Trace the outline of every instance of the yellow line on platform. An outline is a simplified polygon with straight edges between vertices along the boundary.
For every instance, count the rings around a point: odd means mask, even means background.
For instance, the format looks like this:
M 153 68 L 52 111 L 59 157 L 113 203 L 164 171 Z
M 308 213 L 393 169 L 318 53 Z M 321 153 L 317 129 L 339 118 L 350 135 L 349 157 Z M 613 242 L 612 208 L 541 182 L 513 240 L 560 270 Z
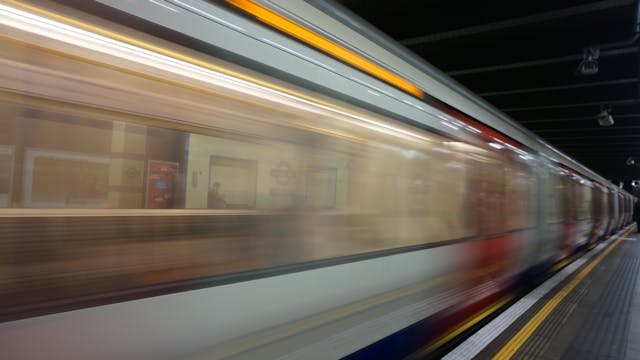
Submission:
M 506 360 L 511 358 L 548 316 L 558 305 L 580 282 L 583 279 L 620 243 L 622 239 L 628 235 L 630 231 L 628 231 L 621 236 L 595 259 L 584 268 L 580 272 L 577 276 L 573 279 L 539 310 L 527 323 L 493 358 L 496 360 Z
M 426 350 L 419 352 L 420 355 L 425 355 L 433 351 L 439 347 L 443 345 L 469 328 L 485 318 L 500 308 L 513 298 L 509 295 L 508 297 L 504 297 L 491 305 L 490 305 L 465 322 L 464 322 L 431 344 L 427 346 Z

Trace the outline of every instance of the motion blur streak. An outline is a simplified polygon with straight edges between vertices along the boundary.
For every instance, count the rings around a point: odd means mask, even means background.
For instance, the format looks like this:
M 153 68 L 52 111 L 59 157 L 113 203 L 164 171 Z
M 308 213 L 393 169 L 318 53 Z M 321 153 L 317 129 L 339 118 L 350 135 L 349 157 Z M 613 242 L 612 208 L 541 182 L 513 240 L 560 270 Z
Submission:
M 13 208 L 1 211 L 5 253 L 0 291 L 3 315 L 9 316 L 51 301 L 158 284 L 361 254 L 459 238 L 470 232 L 458 210 L 462 208 L 459 194 L 448 213 L 449 230 L 435 217 L 427 219 L 426 187 L 443 188 L 429 196 L 445 198 L 448 186 L 465 179 L 454 172 L 413 175 L 413 165 L 442 158 L 435 167 L 458 163 L 464 154 L 428 155 L 424 152 L 438 145 L 446 147 L 445 138 L 363 111 L 348 111 L 300 98 L 5 5 L 0 5 L 0 24 L 12 30 L 1 40 L 3 48 L 0 104 L 8 117 L 2 119 L 1 147 L 8 155 L 3 165 L 9 186 L 3 205 Z M 426 225 L 431 228 L 431 236 L 420 235 Z M 49 208 L 48 212 L 17 208 Z M 405 184 L 409 184 L 414 194 L 406 193 Z M 81 215 L 73 208 L 87 208 Z M 147 208 L 139 211 L 119 209 Z M 462 194 L 459 187 L 452 193 Z
M 464 115 L 470 110 L 417 99 L 242 13 L 221 1 L 28 0 L 24 2 L 0 1 L 0 265 L 0 358 L 109 359 L 180 358 L 196 354 L 206 358 L 368 358 L 404 358 L 421 350 L 428 352 L 495 310 L 519 284 L 570 258 L 577 249 L 588 247 L 631 221 L 632 197 L 593 174 L 586 174 L 531 148 L 535 141 L 521 136 L 517 142 L 486 126 Z M 150 23 L 195 38 L 221 51 L 215 56 L 159 37 Z M 264 69 L 287 65 L 267 77 Z M 331 66 L 324 67 L 305 59 L 318 58 Z M 141 29 L 153 28 L 154 35 L 133 29 Z M 382 90 L 373 93 L 369 81 Z M 434 90 L 450 87 L 443 81 Z
M 304 110 L 327 111 L 343 115 L 349 119 L 353 119 L 373 125 L 370 129 L 383 132 L 390 135 L 401 134 L 408 136 L 406 140 L 426 139 L 412 132 L 347 112 L 298 97 L 218 72 L 135 46 L 39 16 L 4 5 L 0 4 L 0 22 L 5 25 L 28 31 L 32 33 L 80 46 L 106 54 L 118 56 L 124 59 L 160 69 L 191 78 L 195 80 L 202 80 L 232 90 L 286 104 L 288 106 L 296 106 Z

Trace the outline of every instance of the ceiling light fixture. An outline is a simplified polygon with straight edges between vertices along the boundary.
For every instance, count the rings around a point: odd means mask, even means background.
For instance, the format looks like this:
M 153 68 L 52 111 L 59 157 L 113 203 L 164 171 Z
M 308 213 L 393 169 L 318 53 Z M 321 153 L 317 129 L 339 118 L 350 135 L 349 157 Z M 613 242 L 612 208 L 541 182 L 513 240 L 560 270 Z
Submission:
M 594 47 L 589 47 L 584 49 L 583 59 L 578 66 L 576 73 L 587 76 L 594 75 L 598 73 L 599 65 L 598 61 L 600 53 L 600 48 Z
M 610 126 L 614 124 L 614 121 L 611 115 L 611 107 L 602 107 L 600 112 L 596 115 L 596 121 L 597 119 L 599 125 L 605 127 L 606 127 Z

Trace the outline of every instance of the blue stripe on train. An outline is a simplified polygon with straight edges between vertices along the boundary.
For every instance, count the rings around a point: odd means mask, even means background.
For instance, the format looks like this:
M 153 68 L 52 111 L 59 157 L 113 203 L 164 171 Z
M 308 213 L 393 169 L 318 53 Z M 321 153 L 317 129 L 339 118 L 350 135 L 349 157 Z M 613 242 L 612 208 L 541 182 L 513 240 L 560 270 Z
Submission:
M 437 327 L 441 321 L 449 315 L 446 310 L 440 313 L 432 315 L 378 341 L 343 358 L 349 360 L 374 359 L 403 359 L 415 352 L 435 339 L 439 334 L 434 334 L 429 330 Z M 553 264 L 553 259 L 549 259 L 541 263 L 535 265 L 520 273 L 517 277 L 519 284 L 532 282 L 551 268 Z
M 435 314 L 391 335 L 345 357 L 344 359 L 352 360 L 369 359 L 401 359 L 406 357 L 428 343 L 431 339 L 426 338 L 425 335 L 430 333 L 428 329 L 434 327 L 444 315 Z

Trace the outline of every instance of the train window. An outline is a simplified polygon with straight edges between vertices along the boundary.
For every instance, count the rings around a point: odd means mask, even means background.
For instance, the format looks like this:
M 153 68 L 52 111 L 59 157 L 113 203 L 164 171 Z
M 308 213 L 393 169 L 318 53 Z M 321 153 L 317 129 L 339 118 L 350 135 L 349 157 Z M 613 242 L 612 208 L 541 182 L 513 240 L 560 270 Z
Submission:
M 0 179 L 0 206 L 39 208 L 79 208 L 220 209 L 283 209 L 297 207 L 332 209 L 345 207 L 348 182 L 347 155 L 333 151 L 316 149 L 274 141 L 257 142 L 248 138 L 204 135 L 122 121 L 113 121 L 97 114 L 77 114 L 78 106 L 50 108 L 37 105 L 38 100 L 32 99 L 33 103 L 18 111 L 13 119 L 5 119 L 4 127 L 10 145 L 0 145 L 0 166 L 3 170 Z M 19 148 L 22 172 L 12 172 L 14 147 Z M 9 109 L 20 106 L 14 102 L 2 101 L 0 106 Z M 131 118 L 140 122 L 133 116 L 121 114 L 121 118 Z M 10 186 L 13 179 L 17 185 L 13 191 Z
M 329 209 L 345 208 L 347 202 L 349 175 L 349 155 L 327 149 L 311 148 L 290 143 L 266 140 L 255 141 L 250 139 L 215 137 L 190 133 L 187 165 L 186 208 L 267 209 L 279 209 L 302 208 Z
M 17 249 L 10 264 L 20 264 L 20 275 L 0 287 L 0 294 L 14 294 L 3 298 L 24 302 L 38 302 L 52 285 L 64 289 L 55 296 L 69 296 L 220 274 L 451 239 L 470 235 L 465 215 L 466 171 L 463 158 L 455 153 L 439 153 L 432 148 L 445 145 L 435 137 L 431 148 L 410 148 L 398 141 L 393 147 L 375 141 L 364 147 L 337 142 L 314 141 L 319 147 L 281 140 L 205 129 L 200 133 L 168 128 L 168 123 L 135 115 L 31 97 L 3 97 L 0 107 L 15 116 L 3 119 L 2 128 L 9 144 L 1 146 L 0 165 L 4 177 L 0 179 L 0 189 L 10 207 L 43 208 L 50 214 L 56 213 L 55 222 L 45 216 L 35 221 L 37 230 L 28 243 L 39 251 L 20 250 L 23 243 L 4 238 L 10 248 Z M 72 273 L 93 268 L 92 287 L 73 282 Z M 62 209 L 105 209 L 88 222 Z M 151 216 L 128 216 L 118 209 L 146 209 L 142 214 L 174 209 Z M 42 268 L 59 269 L 54 280 L 37 272 Z M 15 150 L 22 171 L 12 171 Z M 84 231 L 86 224 L 90 224 L 91 235 Z M 203 208 L 203 213 L 184 212 Z M 266 210 L 271 212 L 257 213 L 248 210 Z
M 110 162 L 110 158 L 80 153 L 69 153 L 52 150 L 37 150 L 27 147 L 24 152 L 25 156 L 25 173 L 23 183 L 23 203 L 25 207 L 61 208 L 68 207 L 85 208 L 108 207 L 108 185 Z
M 187 135 L 173 131 L 149 128 L 133 124 L 102 119 L 96 116 L 77 115 L 72 111 L 56 110 L 33 104 L 23 106 L 22 111 L 12 111 L 17 116 L 6 120 L 12 144 L 20 154 L 15 158 L 23 170 L 13 175 L 15 185 L 11 192 L 11 207 L 64 208 L 144 208 L 144 192 L 151 192 L 150 197 L 163 197 L 164 208 L 176 207 L 180 205 L 173 202 L 177 189 L 175 176 L 161 181 L 151 182 L 156 173 L 145 174 L 145 165 L 149 164 L 151 170 L 155 170 L 152 165 L 157 160 L 176 164 L 180 161 L 177 149 L 183 145 Z M 20 106 L 12 102 L 2 100 L 0 107 L 9 109 Z M 145 185 L 145 175 L 149 177 Z
M 386 150 L 373 148 L 368 153 L 353 157 L 350 166 L 353 175 L 350 190 L 350 199 L 352 210 L 369 214 L 376 220 L 369 225 L 370 233 L 368 237 L 380 243 L 391 242 L 406 244 L 418 244 L 426 242 L 439 241 L 469 236 L 472 231 L 468 218 L 469 209 L 465 204 L 467 193 L 467 171 L 463 154 L 448 148 L 447 144 L 435 137 L 427 151 L 405 151 L 390 149 Z
M 257 160 L 251 160 L 219 157 L 221 156 L 210 155 L 209 168 L 209 173 L 207 185 L 207 208 L 252 208 L 256 207 Z

